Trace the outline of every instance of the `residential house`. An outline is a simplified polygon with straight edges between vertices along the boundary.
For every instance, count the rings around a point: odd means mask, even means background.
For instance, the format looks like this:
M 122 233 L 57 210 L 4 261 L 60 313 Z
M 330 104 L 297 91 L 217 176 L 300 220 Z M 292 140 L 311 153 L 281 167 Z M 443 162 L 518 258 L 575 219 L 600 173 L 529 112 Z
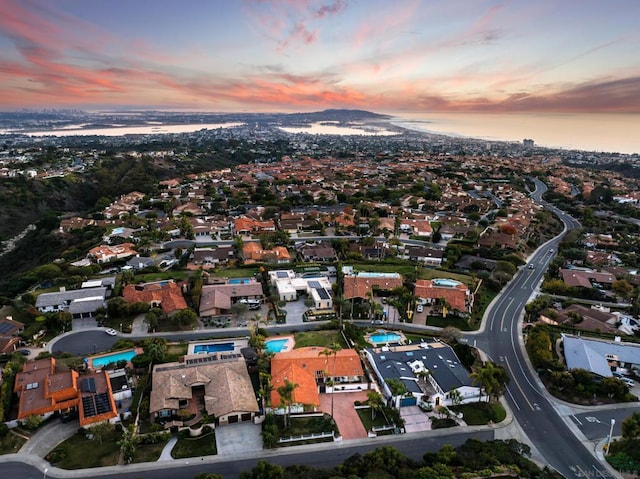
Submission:
M 202 288 L 199 311 L 200 317 L 210 317 L 225 314 L 229 314 L 232 305 L 241 300 L 257 300 L 262 302 L 264 298 L 264 294 L 262 284 L 253 279 L 248 279 L 241 282 L 227 282 L 216 284 L 205 284 Z
M 277 264 L 288 263 L 291 261 L 291 257 L 286 247 L 282 246 L 276 246 L 272 249 L 263 249 L 259 242 L 247 242 L 243 244 L 242 253 L 244 264 L 252 264 L 260 262 L 279 263 Z
M 422 404 L 432 407 L 436 407 L 440 405 L 452 405 L 451 392 L 457 389 L 463 402 L 476 401 L 480 394 L 479 388 L 474 385 L 469 373 L 460 361 L 451 347 L 444 343 L 438 341 L 426 342 L 399 346 L 366 349 L 365 354 L 379 384 L 383 395 L 387 401 L 397 408 Z M 407 390 L 407 394 L 402 396 L 394 396 L 387 382 L 389 380 L 396 380 L 401 382 Z
M 369 296 L 374 296 L 374 290 L 390 291 L 403 285 L 403 281 L 402 276 L 398 273 L 382 273 L 356 272 L 347 266 L 342 269 L 344 274 L 343 281 L 343 295 L 344 299 L 360 298 L 365 299 Z
M 445 250 L 416 245 L 407 245 L 402 256 L 402 257 L 414 262 L 423 264 L 427 266 L 441 266 L 444 258 L 444 251 Z
M 565 360 L 568 369 L 584 369 L 602 377 L 612 377 L 612 371 L 618 371 L 622 373 L 631 372 L 640 372 L 640 344 L 592 338 L 567 334 L 562 334 Z
M 35 307 L 41 312 L 46 313 L 51 312 L 68 311 L 74 319 L 83 318 L 93 318 L 97 309 L 106 306 L 106 300 L 108 288 L 104 286 L 99 287 L 85 288 L 67 291 L 63 286 L 59 292 L 45 293 L 40 294 L 36 299 Z
M 186 356 L 182 362 L 159 364 L 154 366 L 152 374 L 152 387 L 150 399 L 150 414 L 157 419 L 170 419 L 184 411 L 199 416 L 202 405 L 208 415 L 215 417 L 215 424 L 219 426 L 227 424 L 250 421 L 256 416 L 259 410 L 254 389 L 243 357 L 239 354 L 220 354 Z
M 467 286 L 463 283 L 449 279 L 444 279 L 422 280 L 420 279 L 416 281 L 415 292 L 415 297 L 423 300 L 428 304 L 435 304 L 440 300 L 444 301 L 445 307 L 464 315 L 470 313 L 473 303 L 473 296 Z
M 324 243 L 320 243 L 316 245 L 305 245 L 299 250 L 304 262 L 333 262 L 337 260 L 336 252 L 331 245 Z
M 272 406 L 276 408 L 282 406 L 281 398 L 277 391 L 278 387 L 285 385 L 285 381 L 298 385 L 293 392 L 293 404 L 300 405 L 316 406 L 320 405 L 319 394 L 323 393 L 344 392 L 367 389 L 368 385 L 359 355 L 355 349 L 343 349 L 327 355 L 323 354 L 327 349 L 313 346 L 295 349 L 288 352 L 276 353 L 271 361 L 271 384 L 273 388 L 270 397 Z
M 573 304 L 562 310 L 555 309 L 543 311 L 540 316 L 540 321 L 547 324 L 558 325 L 569 325 L 584 330 L 597 331 L 611 333 L 616 332 L 619 319 L 616 315 L 599 308 L 595 305 L 591 307 L 587 307 L 579 304 Z
M 570 287 L 575 287 L 594 288 L 594 287 L 610 289 L 612 285 L 617 279 L 613 274 L 606 272 L 584 271 L 572 269 L 560 269 L 559 274 L 566 285 Z
M 156 264 L 153 258 L 140 256 L 137 253 L 134 257 L 127 261 L 127 262 L 123 269 L 131 269 L 137 271 L 141 271 L 147 268 L 150 268 L 156 266 Z
M 99 264 L 107 263 L 111 261 L 127 258 L 137 254 L 133 243 L 125 243 L 117 245 L 100 245 L 89 250 L 88 257 Z
M 143 302 L 148 304 L 153 308 L 161 308 L 165 314 L 171 314 L 184 309 L 189 308 L 183 296 L 183 288 L 188 287 L 188 283 L 184 282 L 179 284 L 172 280 L 164 280 L 162 281 L 138 284 L 127 284 L 123 289 L 123 297 L 127 303 L 132 304 L 138 302 Z
M 23 420 L 33 415 L 45 418 L 56 412 L 67 412 L 78 410 L 80 427 L 87 427 L 105 421 L 114 422 L 118 420 L 118 415 L 107 371 L 90 373 L 79 376 L 75 370 L 57 367 L 55 357 L 29 361 L 23 365 L 22 371 L 17 373 L 14 386 L 14 392 L 19 396 L 18 419 Z
M 19 335 L 24 329 L 24 324 L 14 320 L 9 316 L 0 320 L 0 354 L 10 354 L 16 350 L 20 343 L 20 339 Z
M 222 246 L 215 248 L 197 248 L 193 250 L 192 259 L 193 264 L 198 265 L 202 265 L 203 267 L 228 264 L 230 260 L 234 259 L 235 252 L 234 248 L 230 246 Z

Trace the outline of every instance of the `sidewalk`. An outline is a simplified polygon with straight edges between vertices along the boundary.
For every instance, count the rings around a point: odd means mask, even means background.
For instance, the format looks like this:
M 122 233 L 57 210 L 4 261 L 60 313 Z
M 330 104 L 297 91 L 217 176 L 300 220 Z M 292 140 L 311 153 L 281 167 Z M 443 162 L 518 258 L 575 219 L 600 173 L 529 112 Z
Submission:
M 176 436 L 172 436 L 164 447 L 158 461 L 171 461 L 175 459 L 171 456 L 171 452 L 176 443 L 177 443 L 178 439 Z

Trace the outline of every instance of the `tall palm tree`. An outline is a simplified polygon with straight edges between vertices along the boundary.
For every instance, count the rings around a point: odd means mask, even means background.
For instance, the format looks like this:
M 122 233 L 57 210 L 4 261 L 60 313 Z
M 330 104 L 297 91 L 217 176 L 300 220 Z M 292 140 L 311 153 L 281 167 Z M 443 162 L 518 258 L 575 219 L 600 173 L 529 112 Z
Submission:
M 324 355 L 327 360 L 327 366 L 329 356 L 333 356 L 333 369 L 331 382 L 332 386 L 331 401 L 331 416 L 333 419 L 334 409 L 334 391 L 336 367 L 337 352 L 342 349 L 341 345 L 337 343 L 332 343 L 329 347 L 320 352 L 319 355 Z
M 383 405 L 384 407 L 384 402 L 382 396 L 376 391 L 368 391 L 367 394 L 367 401 L 371 409 L 372 415 L 372 421 L 376 418 L 376 413 L 382 411 Z
M 496 376 L 499 371 L 492 362 L 485 362 L 483 365 L 470 374 L 472 381 L 472 385 L 480 385 L 480 393 L 479 402 L 481 401 L 482 395 L 482 390 L 484 390 L 487 396 L 487 402 L 489 402 L 492 396 L 499 387 L 499 385 Z
M 285 428 L 288 427 L 290 418 L 290 407 L 293 401 L 293 392 L 299 385 L 288 381 L 288 379 L 285 379 L 285 384 L 277 388 L 277 391 L 280 396 L 282 402 L 285 406 Z

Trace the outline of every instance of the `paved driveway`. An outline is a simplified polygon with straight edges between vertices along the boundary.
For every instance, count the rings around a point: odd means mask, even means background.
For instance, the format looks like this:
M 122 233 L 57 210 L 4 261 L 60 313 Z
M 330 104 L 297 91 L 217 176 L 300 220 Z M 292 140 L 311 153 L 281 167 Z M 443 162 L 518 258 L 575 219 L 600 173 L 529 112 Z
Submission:
M 367 396 L 366 391 L 359 391 L 355 392 L 350 392 L 330 394 L 320 394 L 320 410 L 331 415 L 331 397 L 333 396 L 333 404 L 334 418 L 344 441 L 349 440 L 363 438 L 367 438 L 367 433 L 354 407 L 354 400 L 367 401 Z
M 263 445 L 261 433 L 261 425 L 257 425 L 249 422 L 238 423 L 216 427 L 215 434 L 217 451 L 218 455 L 226 453 L 237 453 L 258 451 L 263 449 Z
M 401 416 L 405 422 L 405 432 L 410 433 L 431 430 L 431 422 L 428 416 L 423 412 L 422 412 L 418 406 L 407 406 L 401 408 Z

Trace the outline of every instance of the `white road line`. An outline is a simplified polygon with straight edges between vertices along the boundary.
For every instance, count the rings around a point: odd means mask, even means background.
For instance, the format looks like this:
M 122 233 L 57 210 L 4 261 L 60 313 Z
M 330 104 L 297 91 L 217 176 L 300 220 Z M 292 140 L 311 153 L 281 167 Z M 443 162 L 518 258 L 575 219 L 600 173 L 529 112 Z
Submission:
M 584 426 L 583 425 L 579 419 L 574 415 L 570 416 L 573 417 L 573 418 L 580 426 Z

